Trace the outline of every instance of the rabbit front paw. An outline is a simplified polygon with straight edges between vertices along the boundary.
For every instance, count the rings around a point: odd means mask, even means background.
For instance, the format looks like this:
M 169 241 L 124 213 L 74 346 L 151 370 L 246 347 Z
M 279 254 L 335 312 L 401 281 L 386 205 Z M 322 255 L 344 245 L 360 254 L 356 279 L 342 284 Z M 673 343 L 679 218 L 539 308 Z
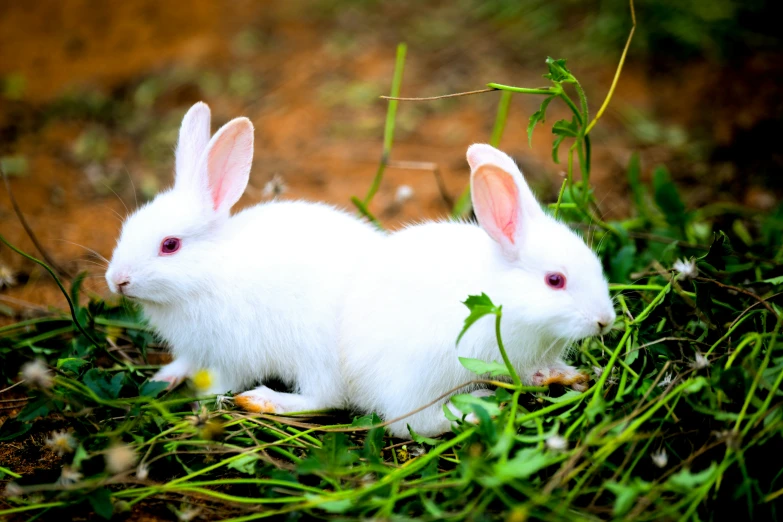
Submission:
M 152 381 L 169 382 L 167 389 L 174 389 L 190 376 L 191 371 L 189 365 L 180 359 L 176 359 L 171 363 L 164 366 L 149 379 Z
M 233 396 L 233 403 L 244 410 L 254 413 L 280 413 L 280 408 L 264 390 L 269 390 L 265 386 Z
M 325 406 L 324 402 L 315 397 L 291 393 L 277 392 L 265 386 L 259 387 L 242 393 L 234 397 L 234 403 L 244 410 L 256 413 L 272 413 L 279 414 L 319 410 Z
M 532 384 L 536 386 L 547 386 L 553 384 L 560 384 L 564 386 L 569 386 L 578 391 L 584 391 L 588 388 L 587 384 L 590 376 L 572 367 L 564 365 L 540 369 L 534 373 L 531 379 Z

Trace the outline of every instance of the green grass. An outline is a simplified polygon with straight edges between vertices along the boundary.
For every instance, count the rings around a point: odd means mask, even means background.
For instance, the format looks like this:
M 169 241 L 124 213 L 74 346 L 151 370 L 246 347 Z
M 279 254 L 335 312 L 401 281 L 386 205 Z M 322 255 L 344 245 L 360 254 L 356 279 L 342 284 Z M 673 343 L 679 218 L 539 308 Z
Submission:
M 780 343 L 780 295 L 783 290 L 783 207 L 768 216 L 723 206 L 688 211 L 666 169 L 656 168 L 651 185 L 643 183 L 638 158 L 632 159 L 627 172 L 636 214 L 620 222 L 601 221 L 590 185 L 590 117 L 585 94 L 563 60 L 547 60 L 549 88 L 527 89 L 490 84 L 503 92 L 492 139 L 499 143 L 512 94 L 544 96 L 545 106 L 531 118 L 530 133 L 543 122 L 548 103 L 565 103 L 573 118 L 552 124 L 557 139 L 553 157 L 558 162 L 558 147 L 566 145 L 567 178 L 551 211 L 587 234 L 604 262 L 620 312 L 614 334 L 604 339 L 585 339 L 574 352 L 575 364 L 595 373 L 588 391 L 523 387 L 509 366 L 463 361 L 484 378 L 490 369 L 499 380 L 496 395 L 482 400 L 456 399 L 457 406 L 482 420 L 477 426 L 455 418 L 453 433 L 435 440 L 411 434 L 411 440 L 390 440 L 374 415 L 352 418 L 344 413 L 275 416 L 246 414 L 211 396 L 194 412 L 190 388 L 168 392 L 147 380 L 154 367 L 147 362 L 148 351 L 159 349 L 133 308 L 91 296 L 88 305 L 81 306 L 79 277 L 63 293 L 72 311 L 0 327 L 0 358 L 3 383 L 15 383 L 19 366 L 40 357 L 50 366 L 49 375 L 28 384 L 26 407 L 0 428 L 0 441 L 23 441 L 64 428 L 72 434 L 62 442 L 64 474 L 26 476 L 0 464 L 0 477 L 10 484 L 0 505 L 0 516 L 21 520 L 97 514 L 106 518 L 131 510 L 183 518 L 196 508 L 204 519 L 250 520 L 279 517 L 475 520 L 575 519 L 708 520 L 733 510 L 740 519 L 774 520 L 783 494 L 779 449 L 783 432 L 783 350 Z M 381 166 L 366 198 L 355 200 L 366 216 L 392 146 L 395 104 L 389 107 Z M 490 313 L 502 322 L 502 309 L 485 296 L 467 299 L 471 315 Z M 399 92 L 405 48 L 400 46 L 392 94 Z M 468 212 L 463 200 L 455 215 Z

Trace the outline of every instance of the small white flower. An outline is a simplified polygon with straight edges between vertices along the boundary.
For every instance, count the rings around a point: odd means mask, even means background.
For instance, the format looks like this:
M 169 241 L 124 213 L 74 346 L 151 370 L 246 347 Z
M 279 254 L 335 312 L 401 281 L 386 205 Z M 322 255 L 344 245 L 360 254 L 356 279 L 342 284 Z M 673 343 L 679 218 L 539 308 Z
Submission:
M 414 191 L 412 187 L 408 185 L 400 185 L 397 189 L 395 195 L 395 203 L 402 204 L 410 200 L 414 196 Z
M 553 451 L 564 451 L 568 449 L 568 441 L 563 437 L 559 435 L 553 435 L 546 439 L 546 444 L 547 448 Z
M 7 497 L 18 497 L 23 495 L 25 490 L 15 482 L 9 482 L 5 488 L 4 495 Z
M 672 372 L 667 372 L 661 380 L 658 385 L 658 387 L 666 387 L 671 383 L 673 379 L 673 375 Z
M 277 197 L 281 195 L 288 190 L 288 188 L 283 179 L 279 174 L 275 174 L 270 181 L 265 184 L 262 192 L 263 196 L 269 198 L 273 198 Z
M 685 280 L 693 278 L 699 274 L 695 259 L 691 258 L 687 260 L 683 259 L 679 259 L 674 263 L 673 268 L 678 273 L 677 278 L 679 280 Z
M 690 364 L 691 368 L 698 370 L 706 368 L 710 366 L 709 360 L 702 354 L 697 352 L 694 360 Z
M 146 480 L 148 477 L 149 472 L 149 468 L 146 463 L 141 463 L 137 468 L 136 473 L 136 477 L 140 480 Z
M 668 462 L 668 456 L 666 451 L 663 447 L 660 450 L 652 454 L 651 453 L 651 458 L 655 466 L 659 468 L 665 468 Z
M 409 453 L 412 458 L 421 456 L 425 454 L 427 449 L 422 446 L 418 445 L 417 445 L 410 448 Z
M 61 475 L 57 482 L 61 485 L 66 486 L 71 485 L 81 480 L 83 476 L 81 473 L 69 466 L 65 466 L 62 468 Z
M 196 507 L 197 508 L 188 508 L 181 511 L 177 512 L 177 517 L 180 522 L 189 522 L 195 519 L 201 513 L 201 509 Z
M 52 432 L 50 436 L 45 440 L 45 444 L 60 457 L 67 453 L 73 452 L 76 446 L 76 442 L 73 436 L 68 431 L 62 430 L 64 431 L 58 431 Z
M 217 409 L 225 409 L 234 405 L 234 401 L 233 397 L 228 396 L 224 395 L 217 395 L 215 403 Z
M 366 485 L 372 484 L 376 482 L 377 477 L 375 473 L 366 473 L 359 478 L 360 482 Z
M 5 265 L 0 264 L 0 289 L 6 287 L 10 287 L 16 284 L 16 280 L 15 275 L 11 268 Z
M 47 389 L 52 387 L 53 383 L 53 379 L 50 370 L 43 360 L 38 359 L 26 363 L 22 366 L 20 371 L 22 379 L 28 384 L 28 387 L 36 387 L 42 389 Z
M 136 454 L 130 446 L 122 444 L 118 444 L 110 447 L 104 456 L 107 470 L 113 474 L 120 473 L 129 469 L 135 465 L 136 461 Z
M 593 365 L 592 369 L 596 379 L 600 379 L 604 371 L 604 367 L 594 366 Z

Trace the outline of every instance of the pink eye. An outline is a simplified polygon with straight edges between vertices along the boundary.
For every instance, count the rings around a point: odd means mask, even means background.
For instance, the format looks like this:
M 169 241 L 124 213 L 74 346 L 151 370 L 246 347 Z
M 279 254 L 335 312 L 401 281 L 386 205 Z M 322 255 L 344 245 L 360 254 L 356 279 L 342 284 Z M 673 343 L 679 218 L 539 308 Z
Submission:
M 181 243 L 180 239 L 175 237 L 169 237 L 164 239 L 161 243 L 160 250 L 160 255 L 169 255 L 174 253 L 180 249 Z
M 548 273 L 545 277 L 545 280 L 548 286 L 554 289 L 564 289 L 566 282 L 566 277 L 561 273 L 556 272 L 552 273 Z

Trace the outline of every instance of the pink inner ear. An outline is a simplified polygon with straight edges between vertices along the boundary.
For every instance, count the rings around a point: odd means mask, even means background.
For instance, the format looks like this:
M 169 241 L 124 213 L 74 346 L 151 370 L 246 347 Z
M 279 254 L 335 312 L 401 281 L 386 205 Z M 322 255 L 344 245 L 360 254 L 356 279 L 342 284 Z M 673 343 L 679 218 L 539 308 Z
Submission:
M 518 190 L 511 175 L 494 165 L 482 165 L 473 175 L 473 189 L 474 209 L 478 219 L 484 229 L 497 241 L 501 243 L 508 242 L 514 245 L 519 223 L 519 197 Z
M 232 206 L 244 191 L 253 151 L 252 128 L 248 129 L 249 123 L 239 122 L 235 124 L 229 124 L 221 133 L 209 151 L 207 161 L 208 165 L 209 187 L 214 209 L 216 211 L 227 204 Z

